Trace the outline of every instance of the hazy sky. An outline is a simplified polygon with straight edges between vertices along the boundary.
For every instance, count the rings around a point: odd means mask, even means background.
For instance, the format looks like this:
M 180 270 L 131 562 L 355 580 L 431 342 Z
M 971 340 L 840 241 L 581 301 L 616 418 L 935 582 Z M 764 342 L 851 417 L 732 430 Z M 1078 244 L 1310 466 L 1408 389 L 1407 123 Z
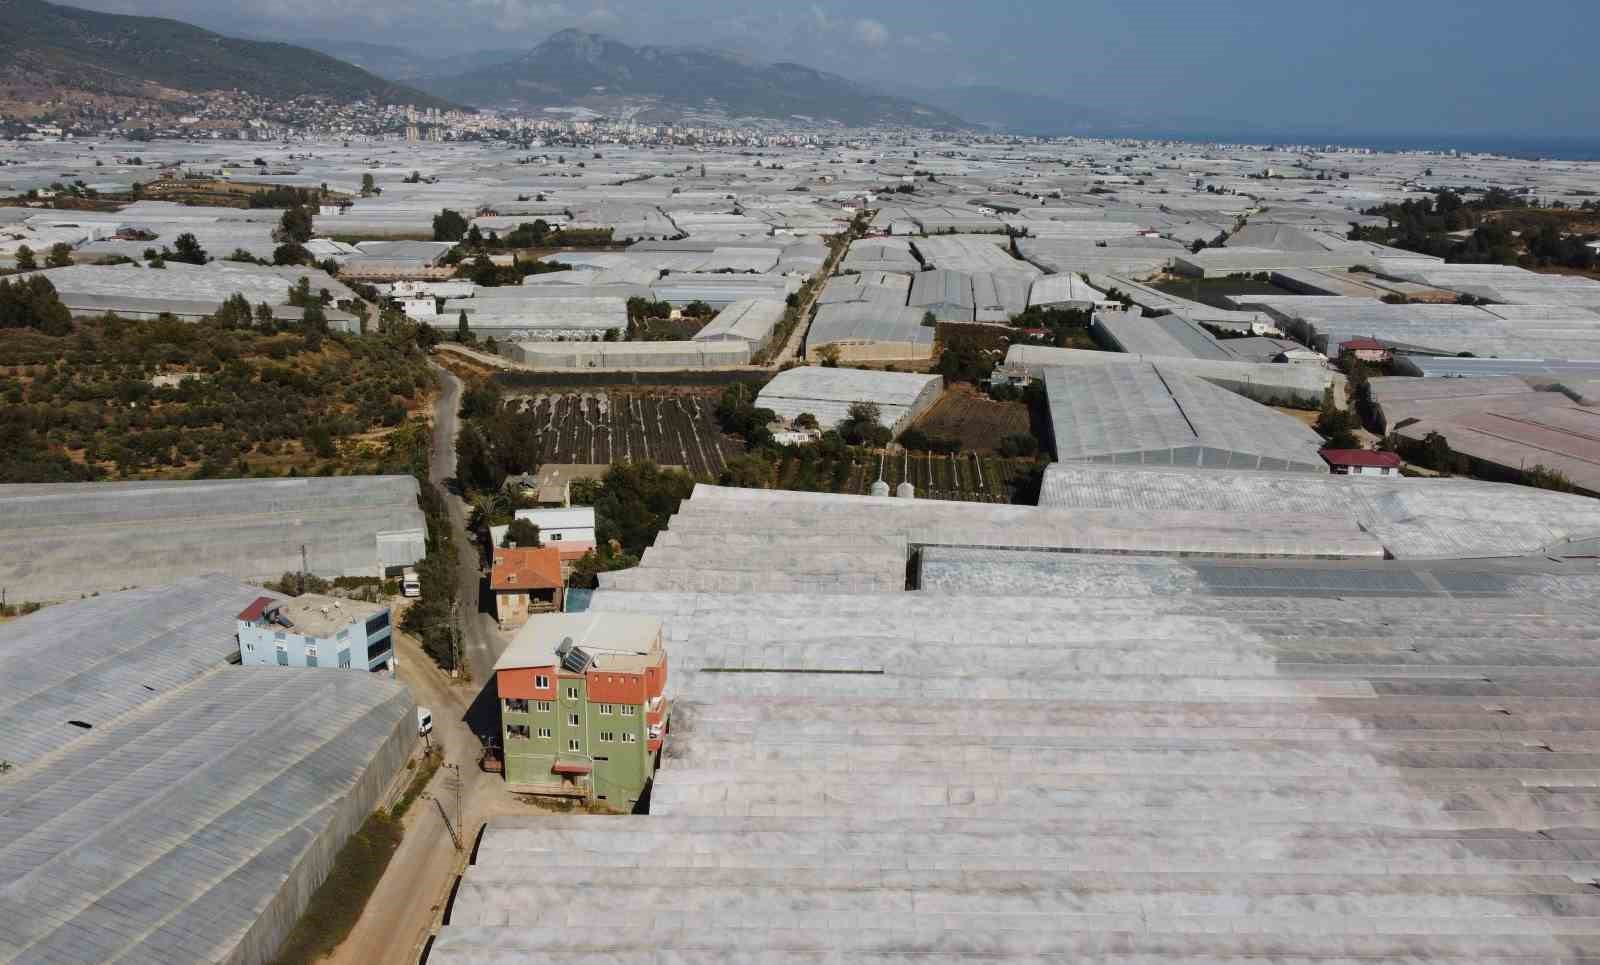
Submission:
M 1382 132 L 1478 132 L 1589 136 L 1600 134 L 1600 2 L 1591 0 L 1342 0 L 1316 5 L 1283 0 L 836 0 L 326 0 L 77 0 L 77 5 L 96 9 L 177 17 L 224 33 L 286 37 L 331 36 L 444 52 L 531 46 L 553 31 L 574 25 L 636 43 L 710 46 L 769 60 L 791 60 L 872 82 L 922 86 L 981 82 L 1048 94 L 1076 103 L 1138 113 L 1241 119 L 1288 130 Z

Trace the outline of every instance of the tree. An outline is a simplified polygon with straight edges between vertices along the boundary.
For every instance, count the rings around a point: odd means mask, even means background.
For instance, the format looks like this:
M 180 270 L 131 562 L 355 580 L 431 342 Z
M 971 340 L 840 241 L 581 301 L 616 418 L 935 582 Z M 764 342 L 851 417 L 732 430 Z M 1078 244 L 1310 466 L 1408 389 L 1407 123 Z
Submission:
M 20 245 L 14 254 L 18 271 L 31 271 L 38 270 L 34 251 L 28 245 Z
M 456 441 L 457 465 L 457 477 L 464 489 L 476 491 L 491 491 L 499 489 L 504 480 L 505 473 L 494 456 L 493 452 L 477 426 L 472 424 L 462 425 Z
M 293 242 L 301 244 L 312 239 L 314 232 L 313 215 L 304 205 L 296 204 L 286 209 L 280 220 L 279 227 L 273 234 L 274 240 L 280 242 Z
M 32 328 L 51 336 L 67 335 L 72 329 L 70 312 L 60 299 L 52 283 L 41 274 L 14 281 L 0 279 L 0 329 L 19 328 Z
M 360 191 L 362 197 L 370 197 L 377 193 L 378 190 L 376 186 L 374 176 L 370 173 L 363 173 Z
M 59 268 L 69 266 L 72 262 L 71 246 L 64 242 L 60 242 L 53 244 L 47 257 L 46 268 Z
M 434 241 L 460 242 L 468 230 L 468 221 L 459 213 L 450 209 L 443 209 L 440 214 L 435 216 L 432 222 Z
M 521 548 L 537 548 L 542 546 L 539 527 L 530 520 L 517 518 L 510 523 L 501 541 L 501 547 L 506 548 L 514 547 Z
M 924 312 L 921 322 L 922 326 L 927 327 L 935 327 L 938 321 L 936 315 L 930 310 Z
M 307 249 L 298 243 L 290 241 L 276 247 L 273 254 L 272 263 L 279 266 L 288 265 L 300 265 L 309 260 L 311 256 Z
M 827 344 L 817 351 L 820 363 L 823 367 L 838 367 L 841 360 L 841 351 L 838 345 L 834 344 Z
M 464 309 L 459 312 L 457 334 L 459 342 L 468 342 L 471 338 L 471 333 L 466 312 Z
M 656 535 L 678 509 L 680 502 L 691 494 L 695 484 L 693 477 L 681 471 L 661 469 L 651 462 L 613 465 L 606 473 L 595 506 L 598 523 L 597 534 L 602 541 L 617 540 L 623 552 L 637 557 L 653 543 Z
M 174 252 L 169 256 L 163 251 L 164 259 L 195 265 L 204 265 L 209 259 L 208 255 L 198 242 L 194 235 L 188 232 L 179 235 L 174 244 Z

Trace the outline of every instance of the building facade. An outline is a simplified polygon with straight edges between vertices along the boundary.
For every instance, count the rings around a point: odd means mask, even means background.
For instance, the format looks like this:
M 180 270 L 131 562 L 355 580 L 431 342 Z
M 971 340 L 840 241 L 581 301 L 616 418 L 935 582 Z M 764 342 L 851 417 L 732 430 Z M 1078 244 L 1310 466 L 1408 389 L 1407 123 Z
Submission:
M 623 811 L 633 811 L 653 777 L 669 725 L 670 707 L 664 695 L 667 667 L 660 620 L 636 615 L 585 612 L 532 616 L 494 667 L 501 714 L 505 780 L 515 792 L 580 797 Z
M 1390 477 L 1400 477 L 1402 461 L 1398 453 L 1382 451 L 1323 449 L 1320 453 L 1333 474 Z
M 374 671 L 389 667 L 393 653 L 391 612 L 389 606 L 309 594 L 281 601 L 259 598 L 237 616 L 237 635 L 241 665 L 250 666 L 325 667 Z

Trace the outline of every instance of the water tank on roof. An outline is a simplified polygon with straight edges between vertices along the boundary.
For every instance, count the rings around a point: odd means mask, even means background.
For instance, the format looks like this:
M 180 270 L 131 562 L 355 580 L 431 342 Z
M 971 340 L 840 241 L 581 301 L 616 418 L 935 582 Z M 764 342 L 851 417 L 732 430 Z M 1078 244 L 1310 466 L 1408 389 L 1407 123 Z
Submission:
M 908 481 L 904 481 L 896 487 L 896 497 L 904 499 L 915 499 L 915 486 Z
M 890 494 L 890 488 L 886 481 L 880 478 L 872 484 L 870 491 L 871 495 L 877 497 L 888 497 Z

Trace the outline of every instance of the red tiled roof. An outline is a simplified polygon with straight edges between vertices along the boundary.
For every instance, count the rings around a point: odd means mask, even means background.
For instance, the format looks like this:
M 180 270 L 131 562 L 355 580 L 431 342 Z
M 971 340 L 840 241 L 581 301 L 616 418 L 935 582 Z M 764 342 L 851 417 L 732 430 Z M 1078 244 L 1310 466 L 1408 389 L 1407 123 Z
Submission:
M 1345 466 L 1385 468 L 1400 468 L 1401 460 L 1398 454 L 1384 451 L 1324 449 L 1320 454 L 1330 465 Z
M 267 608 L 276 601 L 266 597 L 258 597 L 238 615 L 237 619 L 243 621 L 254 621 L 260 619 Z
M 518 590 L 559 588 L 562 584 L 560 565 L 562 553 L 552 545 L 538 548 L 498 548 L 494 550 L 491 584 L 491 590 Z
M 1371 338 L 1362 337 L 1344 341 L 1340 346 L 1341 350 L 1358 351 L 1388 351 L 1387 346 L 1383 343 Z

